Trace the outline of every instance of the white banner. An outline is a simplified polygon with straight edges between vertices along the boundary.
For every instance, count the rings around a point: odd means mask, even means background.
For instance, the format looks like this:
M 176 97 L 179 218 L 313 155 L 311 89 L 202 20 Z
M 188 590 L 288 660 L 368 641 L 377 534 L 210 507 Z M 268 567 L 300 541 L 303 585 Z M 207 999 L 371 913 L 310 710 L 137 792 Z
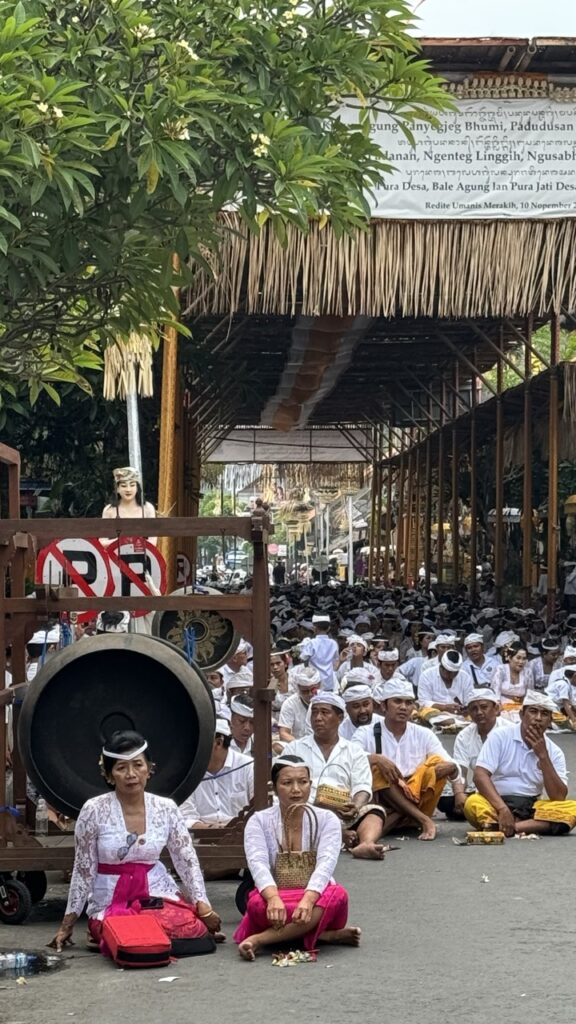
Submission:
M 455 111 L 441 115 L 438 129 L 422 123 L 414 127 L 416 147 L 412 147 L 400 130 L 384 113 L 373 127 L 372 137 L 386 153 L 395 170 L 377 192 L 373 213 L 374 217 L 399 219 L 576 217 L 576 103 L 544 99 L 460 100 Z

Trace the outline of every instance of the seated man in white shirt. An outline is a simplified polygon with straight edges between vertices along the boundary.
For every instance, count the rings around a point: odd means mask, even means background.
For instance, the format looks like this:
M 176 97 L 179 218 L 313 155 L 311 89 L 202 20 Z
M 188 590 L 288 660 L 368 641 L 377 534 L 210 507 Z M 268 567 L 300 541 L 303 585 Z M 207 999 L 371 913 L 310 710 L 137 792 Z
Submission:
M 428 669 L 421 674 L 418 689 L 418 697 L 420 708 L 419 716 L 434 724 L 453 723 L 464 725 L 466 708 L 474 693 L 474 688 L 471 677 L 463 669 L 462 657 L 456 650 L 448 649 L 442 656 L 438 667 Z
M 557 708 L 557 713 L 554 717 L 554 722 L 562 727 L 576 728 L 576 648 L 568 643 L 562 656 L 562 663 L 560 667 L 552 671 L 549 677 L 546 691 L 555 703 Z
M 384 721 L 380 735 L 371 725 L 356 730 L 353 742 L 362 746 L 369 756 L 372 772 L 374 794 L 392 811 L 387 816 L 384 833 L 403 824 L 421 827 L 419 839 L 430 841 L 436 838 L 436 828 L 432 816 L 447 780 L 456 780 L 460 773 L 457 765 L 444 748 L 438 738 L 431 730 L 410 721 L 415 705 L 415 700 L 412 685 L 401 677 L 394 677 L 382 686 L 381 692 Z
M 223 824 L 238 816 L 254 797 L 254 771 L 252 758 L 231 749 L 231 731 L 229 723 L 223 719 L 217 719 L 212 754 L 205 775 L 193 793 L 180 807 L 189 829 L 195 826 L 212 823 Z
M 553 716 L 555 724 L 561 729 L 569 729 L 576 730 L 576 665 L 567 665 L 562 670 L 562 675 L 548 684 L 546 693 L 554 701 L 557 711 Z
M 381 716 L 374 713 L 374 704 L 371 686 L 359 675 L 365 671 L 356 669 L 350 672 L 346 678 L 349 682 L 341 695 L 346 705 L 346 715 L 339 729 L 340 736 L 347 740 L 353 739 L 355 733 L 358 728 L 383 720 Z
M 399 666 L 399 652 L 397 647 L 390 650 L 382 650 L 378 652 L 378 663 L 380 671 L 380 678 L 377 682 L 390 680 Z
M 291 670 L 291 683 L 296 686 L 296 693 L 292 694 L 284 701 L 280 710 L 278 719 L 279 739 L 282 743 L 289 743 L 302 737 L 312 730 L 307 720 L 307 716 L 311 698 L 321 689 L 321 679 L 317 669 L 300 665 Z
M 484 639 L 481 633 L 472 633 L 464 638 L 464 647 L 465 657 L 463 667 L 470 675 L 475 688 L 481 688 L 490 687 L 493 674 L 498 664 L 496 659 L 487 655 L 484 646 Z
M 227 663 L 219 668 L 223 678 L 226 687 L 230 676 L 234 675 L 241 670 L 245 670 L 243 674 L 253 676 L 252 661 L 249 662 L 250 647 L 246 641 L 241 639 L 236 650 Z
M 310 801 L 333 811 L 340 819 L 346 844 L 355 858 L 383 860 L 385 848 L 378 843 L 386 817 L 382 807 L 371 804 L 372 778 L 368 759 L 361 747 L 339 737 L 339 728 L 344 718 L 345 704 L 340 696 L 322 691 L 314 696 L 310 701 L 312 734 L 290 743 L 284 750 L 284 755 L 291 754 L 302 758 L 310 769 L 312 780 Z M 322 790 L 323 785 L 342 793 L 342 800 L 330 799 Z
M 230 710 L 231 749 L 246 755 L 251 755 L 252 751 L 254 727 L 254 701 L 250 695 L 242 694 L 231 699 Z
M 468 705 L 467 712 L 472 721 L 456 737 L 452 756 L 461 769 L 462 778 L 452 782 L 452 793 L 443 794 L 437 807 L 451 820 L 464 820 L 464 807 L 467 797 L 473 790 L 472 775 L 483 744 L 493 729 L 510 728 L 513 724 L 500 716 L 499 700 L 495 692 L 488 687 L 475 690 L 474 696 Z
M 477 759 L 474 780 L 477 791 L 467 798 L 464 808 L 465 816 L 474 828 L 487 831 L 500 830 L 508 837 L 520 834 L 560 835 L 569 832 L 576 824 L 576 801 L 568 800 L 567 773 L 565 757 L 561 749 L 546 736 L 546 730 L 550 728 L 555 704 L 548 695 L 534 690 L 527 690 L 520 713 L 520 722 L 507 729 L 493 730 L 485 742 Z M 547 799 L 542 799 L 542 792 L 546 791 Z

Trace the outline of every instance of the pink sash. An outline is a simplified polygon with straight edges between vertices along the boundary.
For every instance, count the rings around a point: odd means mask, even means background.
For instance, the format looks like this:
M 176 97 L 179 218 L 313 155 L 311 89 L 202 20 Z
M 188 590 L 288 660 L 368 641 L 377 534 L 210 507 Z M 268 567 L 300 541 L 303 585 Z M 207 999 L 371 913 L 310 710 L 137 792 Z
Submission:
M 154 865 L 136 862 L 117 864 L 98 864 L 98 873 L 104 875 L 119 875 L 110 904 L 104 913 L 104 917 L 128 915 L 140 912 L 140 906 L 132 907 L 131 904 L 136 903 L 149 896 L 148 874 Z

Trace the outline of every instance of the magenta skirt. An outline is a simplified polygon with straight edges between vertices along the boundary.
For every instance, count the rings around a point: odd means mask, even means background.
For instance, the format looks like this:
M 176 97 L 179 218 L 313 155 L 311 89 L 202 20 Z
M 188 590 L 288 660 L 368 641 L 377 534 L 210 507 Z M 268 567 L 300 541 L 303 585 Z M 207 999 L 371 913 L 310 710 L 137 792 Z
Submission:
M 307 951 L 316 948 L 318 937 L 322 932 L 345 928 L 348 915 L 348 892 L 339 884 L 328 884 L 315 906 L 323 909 L 323 913 L 316 927 L 304 935 L 299 940 Z M 264 931 L 270 927 L 266 914 L 267 906 L 266 902 L 257 889 L 253 889 L 249 896 L 245 913 L 233 936 L 234 941 L 238 944 L 253 935 Z M 302 888 L 297 889 L 280 889 L 279 895 L 287 910 L 287 923 L 291 922 L 293 914 L 306 891 Z

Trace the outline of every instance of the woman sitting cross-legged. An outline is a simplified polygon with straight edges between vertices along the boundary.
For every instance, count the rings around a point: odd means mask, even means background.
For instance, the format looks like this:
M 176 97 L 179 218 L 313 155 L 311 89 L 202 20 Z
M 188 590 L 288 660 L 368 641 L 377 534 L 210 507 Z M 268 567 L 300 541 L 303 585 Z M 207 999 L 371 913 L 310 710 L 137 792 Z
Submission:
M 279 802 L 271 807 L 253 814 L 245 826 L 244 843 L 248 866 L 256 887 L 249 895 L 246 912 L 234 935 L 241 957 L 252 962 L 261 947 L 300 940 L 305 950 L 313 950 L 317 943 L 331 943 L 357 946 L 360 941 L 361 929 L 347 926 L 348 895 L 345 889 L 334 882 L 332 876 L 341 849 L 342 832 L 339 820 L 330 810 L 306 807 L 310 795 L 311 781 L 309 768 L 302 759 L 293 755 L 286 755 L 279 758 L 272 769 L 272 783 Z M 280 865 L 283 855 L 289 851 L 314 851 L 311 858 L 304 858 L 299 887 L 283 887 Z
M 66 913 L 57 934 L 50 944 L 58 951 L 71 942 L 74 924 L 88 902 L 89 936 L 92 945 L 104 953 L 108 952 L 101 937 L 104 918 L 145 912 L 156 917 L 173 943 L 175 939 L 206 939 L 208 932 L 219 937 L 220 919 L 208 902 L 201 869 L 183 815 L 172 800 L 145 792 L 153 768 L 146 740 L 135 731 L 116 732 L 101 753 L 101 769 L 112 791 L 88 800 L 81 809 L 75 828 L 75 858 Z M 166 846 L 182 884 L 176 884 L 160 860 L 161 854 Z M 204 942 L 202 952 L 212 951 L 213 944 Z

